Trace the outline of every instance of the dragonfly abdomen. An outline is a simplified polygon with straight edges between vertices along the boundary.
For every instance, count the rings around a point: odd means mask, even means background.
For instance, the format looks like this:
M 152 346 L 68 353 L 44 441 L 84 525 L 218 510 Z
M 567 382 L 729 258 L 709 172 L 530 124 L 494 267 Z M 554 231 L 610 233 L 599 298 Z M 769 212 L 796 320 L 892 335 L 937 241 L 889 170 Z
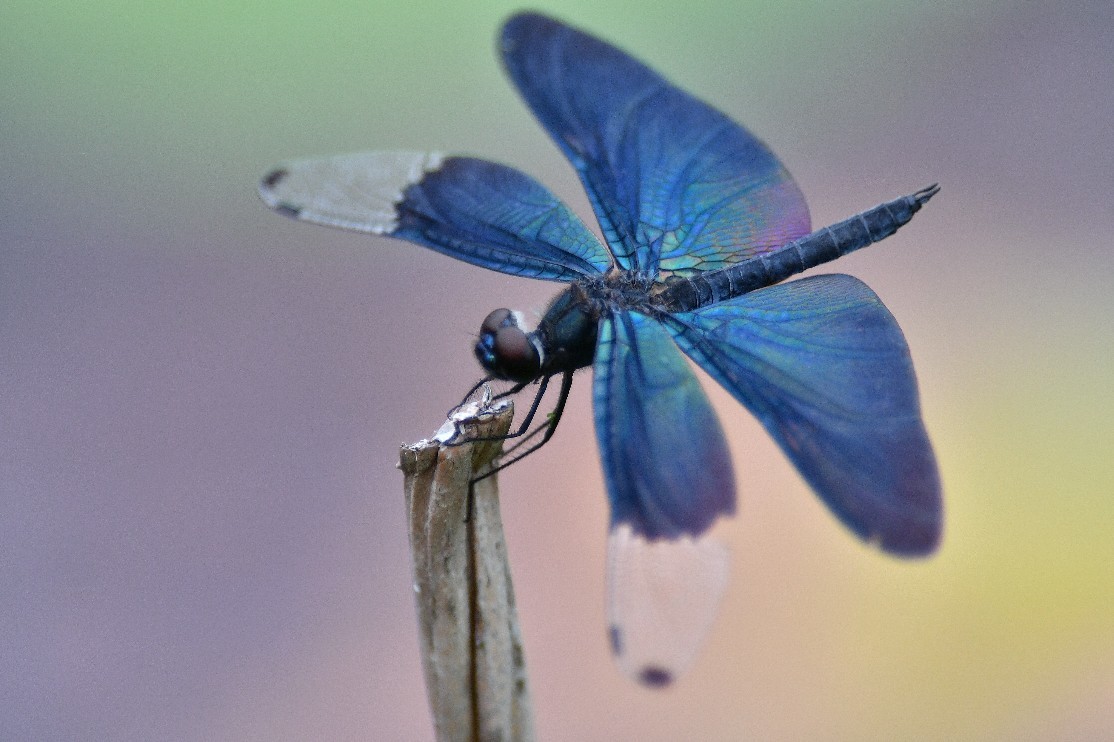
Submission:
M 726 300 L 757 289 L 772 285 L 803 271 L 830 261 L 890 236 L 910 220 L 923 205 L 940 190 L 935 184 L 913 194 L 881 204 L 833 225 L 821 229 L 770 252 L 758 255 L 729 267 L 671 281 L 655 298 L 662 308 L 670 312 L 687 311 Z

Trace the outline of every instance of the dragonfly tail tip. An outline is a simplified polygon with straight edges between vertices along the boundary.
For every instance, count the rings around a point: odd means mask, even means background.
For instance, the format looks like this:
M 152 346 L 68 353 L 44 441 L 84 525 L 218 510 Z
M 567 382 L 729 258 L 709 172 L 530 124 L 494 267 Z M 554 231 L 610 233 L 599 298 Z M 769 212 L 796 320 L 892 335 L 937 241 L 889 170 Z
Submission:
M 917 208 L 922 206 L 940 191 L 940 187 L 938 183 L 935 183 L 916 192 L 912 196 Z

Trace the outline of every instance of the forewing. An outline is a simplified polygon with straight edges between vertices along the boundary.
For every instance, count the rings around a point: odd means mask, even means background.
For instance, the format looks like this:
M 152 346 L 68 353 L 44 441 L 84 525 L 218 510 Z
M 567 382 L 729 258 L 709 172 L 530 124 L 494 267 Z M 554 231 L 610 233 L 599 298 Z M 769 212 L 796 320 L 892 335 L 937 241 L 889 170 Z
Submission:
M 608 543 L 608 587 L 612 645 L 620 667 L 633 678 L 651 686 L 667 685 L 690 661 L 712 621 L 726 582 L 727 552 L 710 531 L 717 519 L 734 513 L 734 482 L 729 456 L 719 423 L 689 366 L 662 326 L 655 320 L 636 313 L 619 312 L 601 321 L 595 365 L 593 393 L 596 430 L 611 507 L 611 530 Z
M 850 529 L 889 552 L 909 556 L 929 554 L 938 544 L 943 516 L 937 466 L 921 417 L 915 375 L 906 342 L 894 318 L 867 285 L 847 275 L 823 275 L 764 288 L 718 304 L 674 316 L 668 323 L 682 349 L 758 417 L 817 493 Z
M 759 140 L 721 113 L 674 86 L 647 67 L 616 48 L 548 17 L 526 12 L 510 18 L 501 36 L 504 62 L 520 93 L 579 173 L 612 251 L 623 268 L 683 275 L 720 268 L 773 249 L 809 232 L 809 216 L 803 197 L 783 166 Z
M 280 213 L 309 222 L 407 240 L 479 266 L 509 274 L 551 280 L 568 281 L 606 271 L 612 263 L 610 253 L 566 206 L 532 178 L 510 167 L 478 159 L 412 152 L 369 152 L 281 163 L 262 179 L 258 192 L 265 203 Z

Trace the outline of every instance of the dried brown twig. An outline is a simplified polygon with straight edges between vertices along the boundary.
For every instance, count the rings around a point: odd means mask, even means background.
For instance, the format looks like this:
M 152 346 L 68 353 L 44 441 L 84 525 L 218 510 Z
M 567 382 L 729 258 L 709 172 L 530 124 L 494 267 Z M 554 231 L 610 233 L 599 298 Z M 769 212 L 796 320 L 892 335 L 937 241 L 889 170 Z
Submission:
M 440 435 L 436 439 L 401 447 L 400 462 L 403 474 L 424 673 L 438 741 L 533 740 L 532 716 L 520 634 L 498 503 L 497 474 L 474 483 L 470 497 L 470 481 L 496 458 L 502 443 L 485 441 L 449 446 L 443 444 L 450 436 Z M 454 416 L 452 424 L 468 438 L 483 438 L 507 433 L 514 410 L 509 405 L 483 410 L 473 405 Z

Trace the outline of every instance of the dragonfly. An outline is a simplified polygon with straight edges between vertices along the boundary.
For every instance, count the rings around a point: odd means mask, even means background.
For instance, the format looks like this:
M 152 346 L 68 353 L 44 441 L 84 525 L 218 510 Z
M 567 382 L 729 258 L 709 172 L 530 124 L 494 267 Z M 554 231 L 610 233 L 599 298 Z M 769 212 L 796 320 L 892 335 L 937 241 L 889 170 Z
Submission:
M 404 240 L 497 272 L 567 284 L 533 327 L 522 312 L 498 308 L 484 319 L 474 351 L 489 380 L 509 382 L 514 393 L 535 382 L 540 388 L 519 435 L 525 434 L 549 380 L 560 377 L 560 395 L 535 448 L 553 436 L 576 371 L 591 366 L 595 431 L 610 508 L 607 561 L 609 639 L 620 670 L 647 687 L 667 687 L 689 666 L 709 629 L 727 582 L 728 554 L 719 525 L 735 513 L 736 484 L 724 432 L 686 356 L 755 416 L 830 511 L 856 536 L 892 555 L 917 558 L 934 552 L 942 530 L 942 496 L 935 457 L 923 422 L 911 353 L 896 320 L 871 288 L 847 274 L 787 278 L 893 235 L 938 191 L 936 184 L 813 231 L 804 197 L 782 163 L 752 133 L 616 47 L 551 17 L 528 12 L 513 15 L 503 26 L 498 46 L 506 71 L 529 107 L 579 175 L 601 229 L 602 241 L 546 187 L 517 169 L 480 158 L 425 152 L 369 152 L 283 162 L 263 176 L 258 191 L 268 207 L 299 220 Z

